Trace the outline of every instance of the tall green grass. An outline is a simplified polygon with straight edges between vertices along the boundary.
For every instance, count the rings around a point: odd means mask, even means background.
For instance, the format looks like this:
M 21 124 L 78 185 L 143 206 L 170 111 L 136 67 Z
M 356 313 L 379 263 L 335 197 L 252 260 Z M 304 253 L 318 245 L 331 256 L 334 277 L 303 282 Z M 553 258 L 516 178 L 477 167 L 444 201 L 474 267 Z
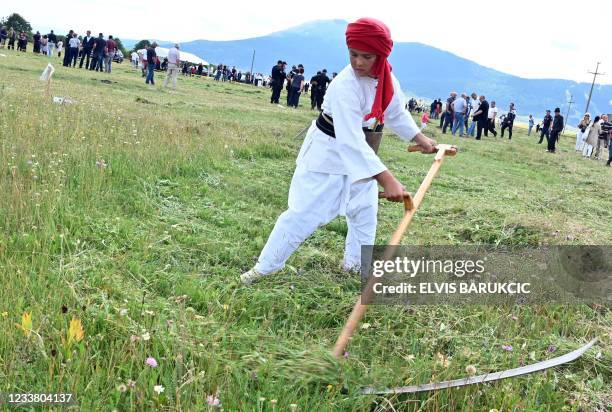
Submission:
M 0 390 L 4 392 L 73 392 L 77 401 L 68 408 L 79 410 L 215 410 L 208 401 L 217 396 L 226 411 L 429 410 L 603 410 L 610 405 L 610 334 L 612 323 L 609 308 L 596 306 L 438 307 L 372 307 L 340 363 L 328 355 L 359 290 L 359 280 L 338 270 L 347 225 L 339 218 L 315 233 L 290 260 L 287 269 L 249 288 L 239 286 L 238 274 L 252 266 L 278 215 L 283 211 L 300 140 L 292 139 L 315 115 L 305 107 L 296 110 L 269 105 L 269 90 L 181 76 L 177 91 L 159 89 L 164 75 L 156 74 L 158 86 L 146 86 L 139 72 L 118 64 L 111 75 L 62 67 L 57 59 L 51 95 L 69 97 L 73 104 L 55 105 L 44 98 L 44 86 L 38 79 L 47 59 L 4 50 L 0 62 L 0 208 Z M 612 193 L 610 171 L 600 162 L 585 160 L 573 152 L 573 136 L 562 136 L 559 154 L 551 155 L 519 129 L 511 142 L 490 137 L 480 142 L 443 136 L 431 123 L 426 132 L 440 141 L 459 144 L 459 155 L 446 161 L 404 239 L 404 244 L 497 244 L 502 246 L 552 244 L 609 244 L 612 237 L 610 200 Z M 596 335 L 602 341 L 581 359 L 554 370 L 490 384 L 423 394 L 379 397 L 359 395 L 360 386 L 395 386 L 463 377 L 469 364 L 480 373 L 514 367 L 569 352 Z M 407 153 L 401 140 L 386 134 L 380 156 L 412 193 L 430 168 L 431 157 Z M 379 214 L 378 243 L 385 244 L 402 214 L 401 206 L 382 202 Z M 85 338 L 67 348 L 66 335 L 71 318 L 82 320 Z M 17 327 L 24 312 L 32 314 L 32 332 L 29 336 Z M 149 356 L 158 360 L 156 369 L 144 364 Z M 513 345 L 513 351 L 503 351 L 500 345 Z

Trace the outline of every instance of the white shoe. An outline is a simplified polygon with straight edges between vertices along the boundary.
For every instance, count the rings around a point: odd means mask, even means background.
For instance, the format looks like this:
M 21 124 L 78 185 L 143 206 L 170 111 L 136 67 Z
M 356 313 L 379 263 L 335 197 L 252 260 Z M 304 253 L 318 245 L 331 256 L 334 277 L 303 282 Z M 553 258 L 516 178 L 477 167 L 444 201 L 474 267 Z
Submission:
M 263 274 L 262 274 L 256 271 L 254 267 L 248 271 L 242 274 L 240 277 L 242 283 L 247 286 L 252 284 L 255 281 L 267 275 Z

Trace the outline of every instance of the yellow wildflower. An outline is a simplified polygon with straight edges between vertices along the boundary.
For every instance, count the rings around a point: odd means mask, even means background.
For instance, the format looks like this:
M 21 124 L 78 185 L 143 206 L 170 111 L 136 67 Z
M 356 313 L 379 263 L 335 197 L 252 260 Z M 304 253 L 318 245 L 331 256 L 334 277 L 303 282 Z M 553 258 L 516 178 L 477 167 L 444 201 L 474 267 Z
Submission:
M 25 312 L 22 315 L 22 319 L 21 324 L 17 324 L 17 327 L 21 329 L 26 337 L 29 337 L 31 333 L 32 329 L 32 322 L 31 313 Z
M 70 322 L 67 338 L 67 343 L 69 347 L 72 343 L 81 341 L 84 337 L 84 331 L 80 319 L 74 318 L 74 316 Z

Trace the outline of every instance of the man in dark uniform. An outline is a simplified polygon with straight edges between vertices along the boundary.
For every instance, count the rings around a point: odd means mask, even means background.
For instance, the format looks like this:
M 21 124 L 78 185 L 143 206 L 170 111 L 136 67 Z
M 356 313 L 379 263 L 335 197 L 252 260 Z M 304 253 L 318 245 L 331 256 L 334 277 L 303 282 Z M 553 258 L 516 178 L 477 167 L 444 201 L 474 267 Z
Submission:
M 91 35 L 91 31 L 87 29 L 86 36 L 82 40 L 82 44 L 81 57 L 79 65 L 79 68 L 83 68 L 83 62 L 86 57 L 85 66 L 87 69 L 90 64 L 90 57 L 91 53 L 94 43 L 95 39 Z
M 311 78 L 310 80 L 311 90 L 311 94 L 310 98 L 311 102 L 311 110 L 314 110 L 315 106 L 316 106 L 317 92 L 318 89 L 317 84 L 318 77 L 321 73 L 321 71 L 317 71 L 316 75 Z
M 540 139 L 538 143 L 540 145 L 543 141 L 544 136 L 546 135 L 547 140 L 549 139 L 550 135 L 550 127 L 553 120 L 553 119 L 550 113 L 550 110 L 546 110 L 546 115 L 545 115 L 542 123 Z
M 271 99 L 271 103 L 275 103 L 278 104 L 281 92 L 286 76 L 284 69 L 286 63 L 281 60 L 279 60 L 276 65 L 272 68 L 271 79 L 272 94 Z
M 316 105 L 318 110 L 321 111 L 321 106 L 323 102 L 326 91 L 327 85 L 331 82 L 327 75 L 327 70 L 323 69 L 320 75 L 317 76 L 317 90 Z
M 472 121 L 477 122 L 477 131 L 476 140 L 481 140 L 482 131 L 488 126 L 488 116 L 489 104 L 486 100 L 484 94 L 479 97 L 480 104 L 477 111 L 473 115 Z
M 564 126 L 564 119 L 560 112 L 560 108 L 555 108 L 554 112 L 555 114 L 552 127 L 548 141 L 548 148 L 547 152 L 551 153 L 555 153 L 556 149 L 555 145 L 559 138 Z

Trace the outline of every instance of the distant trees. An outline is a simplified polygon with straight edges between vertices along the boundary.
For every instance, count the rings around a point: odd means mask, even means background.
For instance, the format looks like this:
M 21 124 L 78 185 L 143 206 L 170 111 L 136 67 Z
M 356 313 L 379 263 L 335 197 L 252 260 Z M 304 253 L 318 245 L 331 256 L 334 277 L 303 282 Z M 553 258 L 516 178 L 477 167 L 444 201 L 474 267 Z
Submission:
M 7 29 L 11 27 L 18 32 L 24 31 L 29 34 L 31 33 L 32 29 L 30 23 L 17 13 L 14 13 L 10 15 L 1 19 L 0 20 L 0 26 L 6 26 Z
M 132 50 L 133 51 L 144 49 L 150 46 L 151 44 L 149 40 L 142 40 L 137 43 L 134 46 Z

